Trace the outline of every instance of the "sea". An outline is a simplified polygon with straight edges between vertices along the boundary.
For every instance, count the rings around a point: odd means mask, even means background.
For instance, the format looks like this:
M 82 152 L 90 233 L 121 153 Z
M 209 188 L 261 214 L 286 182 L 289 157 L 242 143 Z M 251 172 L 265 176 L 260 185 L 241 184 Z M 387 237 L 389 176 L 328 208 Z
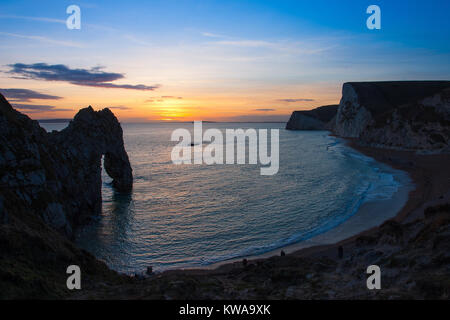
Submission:
M 76 240 L 77 244 L 108 264 L 111 268 L 127 274 L 142 273 L 151 265 L 156 272 L 170 269 L 200 267 L 235 258 L 258 255 L 292 244 L 304 241 L 338 226 L 357 213 L 364 202 L 390 199 L 402 184 L 395 176 L 380 163 L 346 146 L 345 141 L 331 135 L 325 131 L 286 131 L 283 123 L 203 123 L 203 131 L 213 127 L 223 132 L 227 129 L 279 129 L 279 169 L 276 175 L 261 175 L 259 164 L 174 164 L 171 159 L 172 150 L 178 142 L 171 141 L 171 136 L 175 129 L 184 128 L 193 133 L 193 123 L 123 123 L 123 129 L 125 146 L 133 169 L 134 185 L 131 193 L 125 194 L 115 191 L 106 172 L 102 171 L 102 214 L 77 231 Z M 68 123 L 41 123 L 46 130 L 62 130 Z

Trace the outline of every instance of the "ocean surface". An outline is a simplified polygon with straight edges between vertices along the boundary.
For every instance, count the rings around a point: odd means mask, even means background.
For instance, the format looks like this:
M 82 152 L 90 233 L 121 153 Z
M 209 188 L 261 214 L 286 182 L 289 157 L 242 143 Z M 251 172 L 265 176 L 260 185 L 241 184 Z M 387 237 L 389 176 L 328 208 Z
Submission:
M 391 198 L 400 186 L 399 181 L 380 164 L 344 145 L 342 140 L 329 136 L 328 132 L 286 131 L 283 123 L 203 123 L 203 130 L 217 128 L 223 131 L 227 128 L 280 129 L 280 165 L 278 173 L 272 176 L 261 176 L 259 165 L 174 165 L 171 160 L 171 150 L 178 143 L 170 141 L 173 130 L 183 127 L 193 132 L 193 124 L 188 123 L 152 124 L 123 124 L 125 145 L 133 169 L 134 185 L 132 194 L 122 194 L 115 192 L 111 185 L 111 180 L 103 170 L 103 208 L 102 215 L 78 231 L 76 242 L 116 270 L 127 273 L 142 272 L 150 265 L 156 271 L 206 265 L 233 258 L 264 253 L 290 244 L 299 242 L 325 232 L 342 223 L 356 213 L 361 204 L 368 201 Z M 48 130 L 61 130 L 66 124 L 40 124 Z

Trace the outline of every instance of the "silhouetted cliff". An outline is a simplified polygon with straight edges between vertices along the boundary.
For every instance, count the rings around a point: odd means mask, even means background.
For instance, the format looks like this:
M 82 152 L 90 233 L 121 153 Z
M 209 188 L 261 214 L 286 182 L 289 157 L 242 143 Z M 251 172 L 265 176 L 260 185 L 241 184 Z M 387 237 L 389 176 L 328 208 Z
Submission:
M 123 143 L 121 126 L 112 112 L 107 109 L 97 112 L 90 107 L 80 111 L 66 129 L 60 132 L 47 133 L 37 122 L 14 110 L 4 97 L 0 94 L 0 298 L 49 298 L 61 297 L 70 293 L 66 287 L 66 268 L 72 264 L 80 265 L 83 275 L 84 286 L 93 285 L 108 279 L 116 283 L 127 279 L 108 269 L 106 265 L 83 250 L 76 248 L 66 236 L 72 236 L 74 228 L 89 217 L 101 213 L 101 159 L 104 154 L 105 168 L 114 181 L 114 185 L 118 191 L 129 192 L 132 186 L 132 171 Z
M 89 216 L 101 213 L 101 160 L 103 155 L 106 172 L 114 179 L 113 185 L 120 191 L 129 191 L 132 186 L 132 170 L 124 147 L 121 126 L 109 108 L 96 112 L 91 107 L 80 110 L 68 127 L 60 132 L 47 133 L 39 124 L 13 109 L 3 96 L 0 96 L 0 190 L 1 220 L 6 221 L 15 212 L 26 212 L 38 216 L 50 226 L 71 237 L 73 228 Z
M 330 105 L 316 108 L 312 110 L 300 111 L 294 111 L 286 125 L 286 129 L 291 130 L 327 130 L 327 125 L 335 116 L 337 112 L 338 105 Z

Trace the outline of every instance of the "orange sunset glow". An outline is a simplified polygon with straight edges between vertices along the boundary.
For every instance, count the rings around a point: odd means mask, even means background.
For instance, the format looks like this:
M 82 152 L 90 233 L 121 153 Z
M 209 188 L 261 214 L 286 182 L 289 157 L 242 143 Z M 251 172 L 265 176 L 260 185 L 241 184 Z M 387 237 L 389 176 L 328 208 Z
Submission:
M 304 110 L 313 108 L 320 105 L 336 103 L 340 94 L 338 85 L 334 88 L 324 88 L 320 86 L 299 86 L 295 88 L 267 88 L 261 87 L 251 88 L 248 92 L 244 88 L 226 92 L 218 88 L 210 88 L 205 92 L 200 88 L 175 88 L 169 92 L 161 90 L 147 91 L 143 92 L 123 89 L 95 88 L 88 88 L 60 83 L 51 83 L 40 81 L 20 80 L 7 80 L 10 87 L 25 87 L 44 94 L 49 94 L 64 97 L 50 102 L 59 111 L 42 111 L 38 112 L 26 110 L 21 111 L 35 119 L 72 118 L 79 109 L 91 105 L 95 109 L 110 108 L 122 122 L 171 121 L 192 121 L 196 120 L 217 121 L 250 121 L 251 119 L 267 121 L 286 121 L 293 110 Z M 296 92 L 304 92 L 310 101 L 301 101 L 287 102 L 282 100 L 287 96 L 295 100 Z M 48 102 L 34 98 L 27 104 L 39 104 Z M 2 78 L 0 82 L 2 87 L 6 86 L 6 79 Z

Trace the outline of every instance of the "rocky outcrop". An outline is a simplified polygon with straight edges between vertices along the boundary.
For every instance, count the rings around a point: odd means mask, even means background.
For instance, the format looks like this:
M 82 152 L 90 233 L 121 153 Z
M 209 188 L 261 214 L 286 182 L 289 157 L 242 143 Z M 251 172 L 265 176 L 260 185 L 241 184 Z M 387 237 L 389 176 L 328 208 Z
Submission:
M 294 111 L 291 116 L 286 126 L 287 130 L 328 130 L 328 123 L 336 116 L 338 105 L 330 105 L 328 106 L 323 106 L 312 110 L 302 111 Z
M 122 129 L 114 114 L 108 109 L 96 112 L 90 107 L 80 110 L 68 127 L 60 132 L 47 133 L 39 124 L 13 109 L 4 97 L 0 96 L 0 223 L 8 223 L 11 218 L 18 219 L 31 215 L 37 217 L 56 230 L 68 236 L 73 235 L 73 229 L 91 216 L 101 213 L 101 162 L 104 155 L 104 166 L 107 172 L 113 179 L 113 184 L 118 191 L 127 192 L 132 189 L 132 170 L 124 147 Z
M 361 143 L 367 145 L 413 150 L 449 151 L 450 127 L 450 81 L 408 81 L 404 82 L 375 82 L 347 83 L 343 84 L 342 96 L 337 113 L 333 131 L 338 135 L 343 137 L 358 138 Z

